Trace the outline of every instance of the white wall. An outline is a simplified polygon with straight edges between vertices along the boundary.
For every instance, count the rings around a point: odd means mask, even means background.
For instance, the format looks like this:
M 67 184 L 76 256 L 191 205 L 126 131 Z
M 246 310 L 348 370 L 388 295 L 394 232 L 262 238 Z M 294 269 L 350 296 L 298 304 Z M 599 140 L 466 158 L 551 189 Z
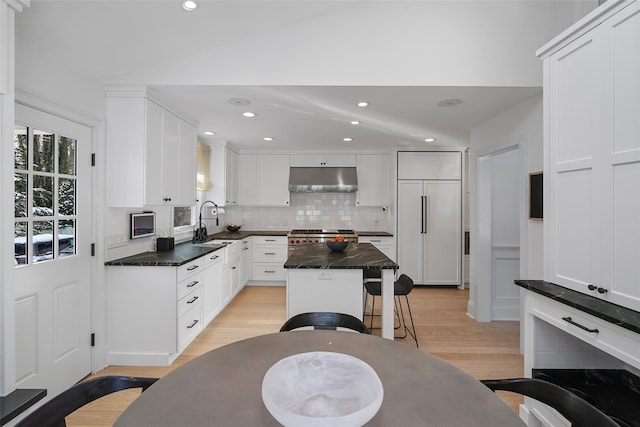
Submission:
M 519 177 L 517 182 L 519 214 L 520 272 L 521 278 L 537 279 L 542 278 L 543 249 L 542 244 L 542 221 L 529 221 L 526 212 L 527 182 L 529 172 L 541 171 L 543 158 L 542 117 L 542 95 L 540 94 L 503 113 L 471 130 L 470 145 L 470 220 L 471 250 L 469 315 L 480 321 L 491 321 L 490 299 L 486 295 L 491 293 L 491 283 L 487 282 L 485 269 L 488 258 L 482 252 L 492 248 L 481 247 L 478 243 L 486 233 L 483 227 L 486 222 L 478 218 L 478 161 L 490 155 L 518 146 L 519 158 L 518 163 Z M 487 239 L 490 245 L 491 235 Z

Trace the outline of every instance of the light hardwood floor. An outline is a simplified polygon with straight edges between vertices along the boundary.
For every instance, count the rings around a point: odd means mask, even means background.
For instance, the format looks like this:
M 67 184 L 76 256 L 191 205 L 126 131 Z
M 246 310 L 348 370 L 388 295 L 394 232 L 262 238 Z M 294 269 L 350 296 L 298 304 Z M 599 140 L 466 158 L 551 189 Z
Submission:
M 489 378 L 519 377 L 523 375 L 523 359 L 519 350 L 519 322 L 507 322 L 479 323 L 465 315 L 469 292 L 451 288 L 416 288 L 409 294 L 421 350 L 431 353 L 448 361 L 478 379 Z M 198 337 L 170 367 L 134 367 L 110 366 L 94 375 L 124 375 L 161 377 L 177 367 L 208 351 L 233 342 L 258 335 L 277 332 L 285 320 L 285 287 L 246 286 L 231 303 Z M 111 426 L 120 413 L 139 395 L 139 391 L 127 390 L 103 398 L 84 407 L 67 418 L 67 426 Z M 498 394 L 515 412 L 522 398 L 508 393 Z M 414 341 L 408 337 L 395 340 L 415 347 Z M 374 330 L 373 334 L 380 334 L 379 330 Z

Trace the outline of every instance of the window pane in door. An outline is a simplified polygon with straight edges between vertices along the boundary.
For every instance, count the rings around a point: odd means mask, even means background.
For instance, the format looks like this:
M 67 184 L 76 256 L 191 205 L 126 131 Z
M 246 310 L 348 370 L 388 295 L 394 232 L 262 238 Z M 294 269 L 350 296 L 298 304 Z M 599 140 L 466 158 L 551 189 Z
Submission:
M 34 264 L 39 262 L 53 259 L 54 257 L 53 221 L 33 221 L 33 242 L 34 252 L 32 257 L 32 261 Z
M 33 216 L 53 216 L 53 197 L 54 193 L 53 188 L 53 177 L 33 174 L 33 192 L 32 196 L 33 204 Z
M 14 216 L 17 218 L 22 218 L 27 217 L 27 211 L 28 195 L 27 191 L 28 179 L 28 175 L 21 173 L 14 173 Z
M 54 172 L 54 136 L 53 134 L 37 130 L 34 130 L 33 141 L 33 171 Z
M 58 199 L 58 205 L 59 215 L 75 215 L 76 211 L 76 179 L 59 178 Z
M 75 242 L 75 220 L 59 220 L 58 239 L 58 252 L 60 258 L 77 254 L 76 253 Z
M 58 152 L 58 159 L 59 157 L 58 166 L 58 171 L 60 174 L 71 175 L 76 175 L 76 140 L 62 136 L 59 137 Z
M 27 242 L 28 226 L 28 222 L 16 222 L 14 229 L 14 245 L 15 249 L 14 256 L 14 265 L 23 265 L 27 263 L 27 257 L 29 254 Z
M 28 170 L 28 157 L 29 153 L 28 148 L 28 138 L 27 134 L 28 130 L 26 126 L 16 125 L 14 131 L 14 169 L 24 170 Z

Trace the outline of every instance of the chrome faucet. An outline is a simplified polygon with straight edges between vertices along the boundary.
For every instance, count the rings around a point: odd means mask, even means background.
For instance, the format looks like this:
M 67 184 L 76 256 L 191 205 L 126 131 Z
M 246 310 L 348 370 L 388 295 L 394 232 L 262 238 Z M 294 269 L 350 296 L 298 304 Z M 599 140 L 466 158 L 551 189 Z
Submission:
M 219 224 L 218 206 L 213 201 L 207 200 L 201 204 L 199 212 L 198 227 L 195 233 L 194 238 L 194 242 L 204 242 L 207 236 L 207 231 L 202 221 L 202 210 L 206 204 L 212 204 L 215 208 L 215 214 L 216 226 L 220 225 Z

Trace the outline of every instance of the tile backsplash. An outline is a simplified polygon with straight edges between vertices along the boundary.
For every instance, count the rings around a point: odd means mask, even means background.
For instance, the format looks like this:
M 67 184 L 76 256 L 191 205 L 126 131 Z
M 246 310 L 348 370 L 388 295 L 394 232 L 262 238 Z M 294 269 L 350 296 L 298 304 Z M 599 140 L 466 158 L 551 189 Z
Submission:
M 393 231 L 390 207 L 356 207 L 356 193 L 290 193 L 290 207 L 248 207 L 244 206 L 226 207 L 223 222 L 242 224 L 244 229 L 261 230 L 286 230 L 294 228 L 352 228 L 357 230 L 378 231 Z

